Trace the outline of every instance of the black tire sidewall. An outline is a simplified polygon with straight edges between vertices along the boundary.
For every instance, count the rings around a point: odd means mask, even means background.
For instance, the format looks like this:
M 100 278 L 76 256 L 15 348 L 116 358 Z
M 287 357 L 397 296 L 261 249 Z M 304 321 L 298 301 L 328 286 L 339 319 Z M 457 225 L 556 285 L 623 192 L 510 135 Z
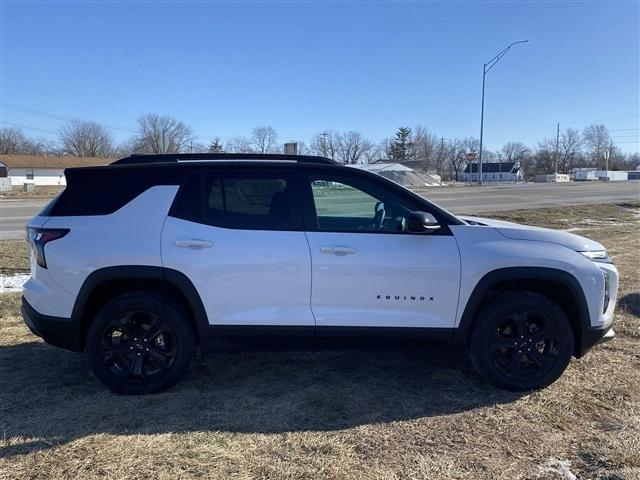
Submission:
M 487 380 L 498 387 L 513 391 L 525 391 L 543 388 L 557 380 L 562 374 L 570 361 L 573 351 L 574 340 L 572 327 L 564 311 L 557 304 L 547 297 L 533 292 L 512 292 L 496 297 L 483 308 L 474 323 L 470 343 L 470 352 L 472 362 L 480 374 Z M 536 379 L 519 381 L 504 375 L 493 363 L 490 348 L 490 336 L 500 325 L 508 315 L 519 310 L 542 311 L 557 328 L 560 354 L 557 362 L 542 376 Z
M 89 364 L 95 376 L 115 393 L 133 395 L 139 395 L 162 392 L 174 386 L 185 374 L 193 358 L 195 347 L 195 337 L 184 310 L 168 298 L 152 292 L 132 292 L 119 297 L 106 304 L 91 323 L 87 332 L 86 341 L 86 351 Z M 151 381 L 138 384 L 117 377 L 111 373 L 102 360 L 102 354 L 100 345 L 103 332 L 111 320 L 132 310 L 147 311 L 161 317 L 171 329 L 176 343 L 176 355 L 173 363 L 166 373 Z

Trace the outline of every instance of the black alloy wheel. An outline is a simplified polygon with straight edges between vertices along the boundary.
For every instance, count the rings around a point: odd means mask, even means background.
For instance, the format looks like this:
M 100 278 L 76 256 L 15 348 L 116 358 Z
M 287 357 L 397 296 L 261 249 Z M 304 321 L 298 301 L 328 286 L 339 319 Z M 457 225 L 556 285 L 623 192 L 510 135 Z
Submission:
M 169 298 L 155 292 L 134 292 L 117 297 L 105 305 L 90 325 L 86 339 L 86 350 L 89 363 L 96 377 L 116 393 L 137 395 L 162 392 L 174 386 L 186 372 L 192 360 L 195 349 L 195 335 L 186 312 Z
M 168 324 L 159 316 L 150 312 L 138 311 L 130 311 L 121 316 L 110 321 L 103 333 L 100 347 L 102 360 L 106 368 L 116 376 L 143 382 L 151 379 L 155 376 L 162 375 L 174 364 L 176 353 L 175 336 Z
M 549 298 L 538 293 L 526 291 L 515 291 L 497 295 L 485 304 L 474 321 L 470 341 L 471 360 L 478 371 L 488 381 L 501 388 L 514 391 L 522 391 L 543 388 L 557 380 L 566 368 L 573 353 L 573 329 L 563 309 Z
M 511 314 L 495 329 L 489 340 L 489 346 L 493 362 L 496 368 L 501 371 L 504 375 L 517 381 L 533 381 L 544 376 L 546 372 L 553 368 L 560 359 L 560 333 L 547 313 L 542 311 L 519 311 Z

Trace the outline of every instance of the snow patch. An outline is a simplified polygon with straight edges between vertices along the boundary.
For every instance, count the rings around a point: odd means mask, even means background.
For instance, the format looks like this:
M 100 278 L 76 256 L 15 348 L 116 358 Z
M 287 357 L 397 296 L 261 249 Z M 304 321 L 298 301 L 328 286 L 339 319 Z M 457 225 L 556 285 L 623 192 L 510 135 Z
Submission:
M 14 274 L 12 275 L 0 275 L 0 293 L 18 292 L 22 291 L 24 283 L 29 279 L 30 275 L 28 274 Z
M 545 463 L 538 467 L 540 473 L 543 477 L 541 478 L 553 478 L 563 480 L 577 480 L 577 476 L 570 471 L 571 462 L 568 460 L 561 460 L 553 458 L 549 458 Z

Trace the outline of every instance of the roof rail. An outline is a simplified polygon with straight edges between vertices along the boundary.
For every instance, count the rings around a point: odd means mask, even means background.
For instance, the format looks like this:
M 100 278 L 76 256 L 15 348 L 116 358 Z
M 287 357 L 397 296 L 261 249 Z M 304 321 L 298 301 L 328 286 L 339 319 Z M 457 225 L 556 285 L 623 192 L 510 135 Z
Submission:
M 253 161 L 290 162 L 320 164 L 338 164 L 335 161 L 328 158 L 319 156 L 276 154 L 244 153 L 180 153 L 176 154 L 134 154 L 111 163 L 111 165 L 127 165 L 144 164 L 167 163 L 197 162 L 232 161 Z

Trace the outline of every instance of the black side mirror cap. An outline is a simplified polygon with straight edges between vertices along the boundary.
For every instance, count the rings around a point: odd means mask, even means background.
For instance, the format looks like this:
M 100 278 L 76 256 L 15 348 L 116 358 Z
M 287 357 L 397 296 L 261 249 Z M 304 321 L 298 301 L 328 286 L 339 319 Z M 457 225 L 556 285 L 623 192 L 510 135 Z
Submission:
M 441 228 L 441 226 L 433 215 L 426 212 L 416 211 L 410 213 L 407 222 L 407 228 L 409 232 L 418 233 L 431 233 Z

